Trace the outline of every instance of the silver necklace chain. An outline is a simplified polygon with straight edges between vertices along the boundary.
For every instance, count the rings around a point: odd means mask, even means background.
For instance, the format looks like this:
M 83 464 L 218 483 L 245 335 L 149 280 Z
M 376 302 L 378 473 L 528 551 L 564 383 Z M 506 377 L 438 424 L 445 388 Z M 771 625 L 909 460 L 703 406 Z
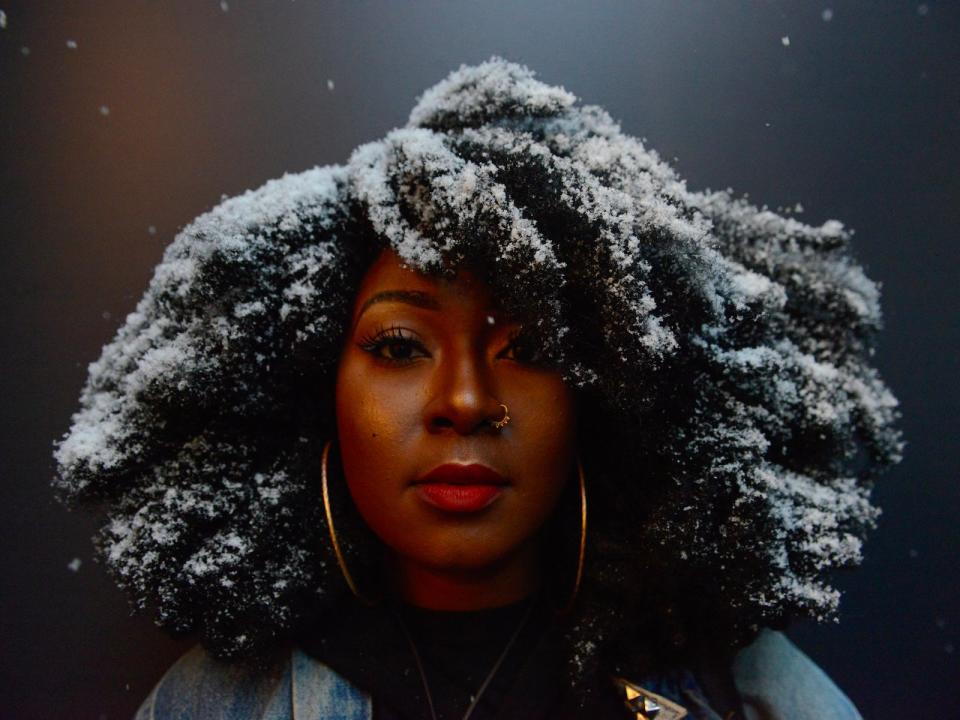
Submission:
M 489 672 L 473 697 L 471 702 L 461 720 L 469 720 L 484 693 L 487 689 L 521 633 L 532 613 L 536 603 L 533 597 L 523 617 Z M 431 720 L 437 720 L 435 708 L 422 661 L 418 650 L 411 634 L 401 616 L 398 612 L 397 619 L 411 649 L 420 677 L 430 711 Z

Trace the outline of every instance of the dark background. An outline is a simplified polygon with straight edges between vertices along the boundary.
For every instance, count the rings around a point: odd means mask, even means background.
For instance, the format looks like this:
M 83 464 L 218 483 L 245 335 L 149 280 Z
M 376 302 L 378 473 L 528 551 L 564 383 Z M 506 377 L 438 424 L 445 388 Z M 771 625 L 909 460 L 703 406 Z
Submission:
M 50 497 L 52 441 L 66 430 L 89 364 L 143 291 L 164 247 L 185 223 L 220 200 L 290 171 L 345 161 L 352 148 L 404 123 L 417 95 L 463 62 L 476 63 L 496 53 L 531 66 L 542 78 L 600 105 L 676 165 L 694 189 L 731 187 L 772 208 L 803 205 L 799 218 L 815 224 L 836 217 L 856 229 L 854 248 L 871 277 L 883 283 L 886 324 L 876 362 L 902 403 L 907 459 L 878 485 L 876 496 L 885 511 L 861 569 L 837 578 L 845 593 L 839 625 L 797 625 L 790 634 L 853 698 L 866 717 L 960 717 L 960 497 L 955 439 L 958 429 L 958 226 L 960 219 L 960 3 L 741 2 L 333 2 L 228 0 L 52 2 L 0 0 L 8 25 L 0 31 L 0 185 L 2 449 L 0 476 L 0 718 L 128 718 L 169 663 L 190 643 L 170 641 L 146 617 L 130 618 L 125 600 L 90 557 L 95 518 L 63 510 Z

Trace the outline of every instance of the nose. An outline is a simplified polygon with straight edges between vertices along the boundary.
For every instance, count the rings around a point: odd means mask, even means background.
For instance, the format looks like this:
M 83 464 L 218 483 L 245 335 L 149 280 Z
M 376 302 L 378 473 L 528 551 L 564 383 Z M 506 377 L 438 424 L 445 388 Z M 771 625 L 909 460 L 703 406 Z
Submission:
M 477 353 L 464 350 L 448 352 L 435 369 L 430 398 L 425 409 L 425 419 L 429 433 L 438 433 L 449 429 L 463 435 L 486 431 L 497 433 L 490 422 L 499 419 L 504 414 L 495 392 L 492 371 Z

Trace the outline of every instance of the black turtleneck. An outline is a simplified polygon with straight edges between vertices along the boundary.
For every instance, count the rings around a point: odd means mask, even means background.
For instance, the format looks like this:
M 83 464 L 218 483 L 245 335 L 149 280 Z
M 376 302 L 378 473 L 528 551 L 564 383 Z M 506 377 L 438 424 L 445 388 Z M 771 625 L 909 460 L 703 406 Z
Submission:
M 567 648 L 551 602 L 541 594 L 512 605 L 471 612 L 428 611 L 400 603 L 386 603 L 370 609 L 351 602 L 334 616 L 321 618 L 299 638 L 302 648 L 374 698 L 374 720 L 430 720 L 429 706 L 414 657 L 398 616 L 404 622 L 420 654 L 438 720 L 459 720 L 519 625 L 531 611 L 516 639 L 473 712 L 470 720 L 490 720 L 494 718 L 589 718 L 597 720 L 629 717 L 611 685 L 604 684 L 601 691 L 591 693 L 590 706 L 581 708 L 570 693 L 566 667 Z

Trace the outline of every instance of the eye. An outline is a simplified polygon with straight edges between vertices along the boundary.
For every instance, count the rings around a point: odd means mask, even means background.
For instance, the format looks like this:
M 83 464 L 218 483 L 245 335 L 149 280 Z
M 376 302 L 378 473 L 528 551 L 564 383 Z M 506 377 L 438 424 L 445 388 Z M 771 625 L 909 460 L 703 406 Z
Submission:
M 419 357 L 428 357 L 429 355 L 422 343 L 415 339 L 411 331 L 401 327 L 392 326 L 388 328 L 381 328 L 371 335 L 365 337 L 357 343 L 358 347 L 372 355 L 377 359 L 393 365 L 400 365 L 412 363 Z
M 541 365 L 545 363 L 545 359 L 540 349 L 534 344 L 529 336 L 520 331 L 516 331 L 511 335 L 507 346 L 497 356 L 525 364 L 532 365 Z

